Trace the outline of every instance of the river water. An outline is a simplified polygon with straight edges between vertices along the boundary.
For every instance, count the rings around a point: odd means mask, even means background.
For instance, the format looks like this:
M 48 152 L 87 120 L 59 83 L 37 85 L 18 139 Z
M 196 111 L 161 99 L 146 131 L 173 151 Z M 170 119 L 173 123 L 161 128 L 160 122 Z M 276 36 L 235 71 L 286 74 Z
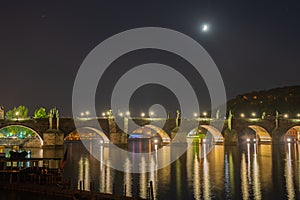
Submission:
M 292 143 L 282 145 L 246 144 L 235 146 L 216 145 L 212 150 L 205 158 L 201 158 L 204 146 L 200 144 L 193 144 L 181 157 L 171 164 L 163 168 L 156 171 L 138 174 L 136 173 L 125 173 L 106 166 L 98 160 L 110 158 L 109 150 L 101 146 L 102 158 L 94 158 L 84 146 L 81 142 L 69 142 L 64 144 L 68 149 L 67 161 L 63 173 L 65 178 L 71 178 L 73 186 L 79 188 L 79 182 L 83 180 L 86 190 L 90 190 L 90 182 L 94 182 L 94 190 L 101 192 L 108 193 L 123 194 L 126 190 L 126 195 L 131 196 L 135 196 L 146 197 L 149 182 L 153 180 L 154 195 L 156 199 L 164 200 L 165 199 L 300 199 L 300 145 Z M 63 157 L 64 149 L 31 149 L 32 157 Z M 140 141 L 135 141 L 130 145 L 139 146 L 144 149 L 150 149 Z M 130 164 L 124 166 L 130 167 Z

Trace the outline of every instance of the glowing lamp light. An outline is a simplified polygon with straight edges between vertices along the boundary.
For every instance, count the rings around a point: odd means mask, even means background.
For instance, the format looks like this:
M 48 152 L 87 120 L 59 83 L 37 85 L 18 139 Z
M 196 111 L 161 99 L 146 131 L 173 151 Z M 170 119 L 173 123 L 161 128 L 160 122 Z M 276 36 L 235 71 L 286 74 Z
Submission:
M 206 139 L 201 140 L 203 141 L 204 144 L 206 141 Z
M 287 138 L 287 142 L 291 142 L 291 138 Z
M 254 137 L 253 141 L 256 142 L 256 139 Z
M 284 118 L 288 118 L 288 114 L 284 114 Z
M 158 143 L 158 140 L 156 139 L 155 138 L 154 143 Z
M 247 138 L 246 141 L 249 142 L 250 142 L 250 138 Z
M 84 113 L 82 112 L 81 111 L 80 116 L 84 116 Z
M 122 112 L 118 114 L 120 115 L 118 116 L 123 117 L 123 113 Z
M 244 118 L 246 116 L 244 115 L 246 114 L 242 113 L 241 112 L 240 117 Z
M 149 116 L 151 116 L 155 115 L 154 114 L 153 110 L 152 112 L 151 110 L 149 114 L 151 115 Z
M 300 117 L 300 113 L 299 114 L 298 112 L 297 117 Z
M 207 116 L 207 112 L 203 112 L 203 116 Z
M 102 114 L 103 117 L 106 115 L 104 111 Z
M 193 116 L 196 117 L 198 116 L 198 113 L 193 113 Z
M 130 114 L 130 112 L 128 110 L 126 113 L 126 116 L 129 116 Z
M 88 115 L 91 113 L 88 111 L 86 111 L 85 114 Z
M 256 117 L 256 113 L 254 112 L 252 112 L 251 115 L 252 117 Z
M 141 117 L 145 117 L 145 113 L 143 111 L 141 114 Z

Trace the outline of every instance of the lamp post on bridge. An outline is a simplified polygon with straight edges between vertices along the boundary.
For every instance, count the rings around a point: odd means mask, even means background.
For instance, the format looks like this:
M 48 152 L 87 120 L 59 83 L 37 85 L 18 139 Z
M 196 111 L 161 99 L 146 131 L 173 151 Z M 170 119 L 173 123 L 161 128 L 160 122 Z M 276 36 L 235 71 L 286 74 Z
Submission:
M 17 120 L 18 121 L 19 112 L 18 111 L 15 113 Z

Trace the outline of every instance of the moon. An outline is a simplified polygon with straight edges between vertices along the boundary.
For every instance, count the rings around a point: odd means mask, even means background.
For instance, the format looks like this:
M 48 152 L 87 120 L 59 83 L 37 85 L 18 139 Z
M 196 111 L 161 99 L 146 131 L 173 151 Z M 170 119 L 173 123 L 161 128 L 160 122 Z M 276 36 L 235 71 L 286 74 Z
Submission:
M 202 32 L 208 32 L 209 30 L 209 25 L 207 24 L 203 24 L 202 27 Z

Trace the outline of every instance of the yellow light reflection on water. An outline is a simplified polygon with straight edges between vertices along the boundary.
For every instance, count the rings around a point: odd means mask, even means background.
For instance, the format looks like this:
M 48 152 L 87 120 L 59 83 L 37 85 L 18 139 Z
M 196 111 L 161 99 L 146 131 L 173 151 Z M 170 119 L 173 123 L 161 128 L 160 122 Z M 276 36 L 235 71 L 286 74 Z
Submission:
M 203 195 L 204 199 L 211 199 L 211 193 L 210 180 L 209 163 L 206 156 L 206 153 L 207 149 L 206 151 L 207 145 L 205 144 L 203 144 L 203 150 L 204 154 L 202 155 L 204 155 L 203 162 Z
M 259 162 L 260 173 L 261 187 L 262 188 L 265 190 L 269 190 L 271 188 L 269 187 L 273 185 L 273 180 L 272 176 L 273 172 L 272 161 L 272 145 L 268 144 L 261 144 L 257 147 L 259 147 L 259 151 L 256 152 L 258 152 L 257 159 Z
M 181 168 L 181 163 L 179 159 L 178 159 L 175 161 L 176 165 L 176 185 L 177 197 L 180 199 L 182 199 L 181 194 L 181 170 L 182 166 Z
M 247 176 L 247 166 L 245 153 L 242 154 L 241 167 L 241 181 L 242 193 L 243 199 L 249 199 L 249 188 Z
M 140 166 L 140 172 L 141 170 L 140 177 L 140 195 L 142 198 L 146 198 L 147 194 L 147 185 L 148 185 L 147 181 L 146 164 L 147 166 L 144 156 L 142 156 Z
M 111 164 L 111 163 L 108 159 L 106 169 L 106 176 L 105 174 L 106 180 L 106 188 L 105 192 L 108 193 L 112 193 L 113 187 L 112 176 L 111 172 L 111 168 L 109 167 Z
M 258 145 L 254 144 L 253 162 L 253 168 L 252 172 L 253 176 L 253 190 L 255 198 L 256 199 L 261 199 L 262 197 L 261 193 L 261 189 L 260 172 L 259 165 L 257 159 L 257 146 Z
M 285 174 L 286 182 L 287 194 L 289 199 L 295 199 L 295 195 L 293 179 L 292 159 L 291 156 L 291 143 L 288 143 L 287 146 L 288 150 L 287 148 L 286 158 L 287 160 L 285 164 Z
M 85 187 L 81 189 L 84 189 L 88 191 L 90 190 L 90 186 L 89 182 L 90 178 L 90 163 L 88 158 L 80 157 L 80 159 L 78 163 L 79 168 L 78 181 L 78 189 L 80 189 L 80 181 L 83 181 L 84 186 Z
M 132 196 L 132 178 L 131 173 L 125 172 L 124 173 L 124 185 L 126 185 L 126 191 L 125 189 L 126 196 Z M 131 167 L 131 164 L 129 159 L 127 158 L 124 165 L 125 171 L 129 171 Z
M 201 183 L 200 172 L 199 174 L 200 169 L 199 162 L 200 162 L 198 157 L 196 153 L 195 152 L 194 159 L 194 166 L 193 173 L 194 171 L 193 176 L 193 185 L 194 193 L 194 197 L 196 200 L 200 200 L 201 198 Z

